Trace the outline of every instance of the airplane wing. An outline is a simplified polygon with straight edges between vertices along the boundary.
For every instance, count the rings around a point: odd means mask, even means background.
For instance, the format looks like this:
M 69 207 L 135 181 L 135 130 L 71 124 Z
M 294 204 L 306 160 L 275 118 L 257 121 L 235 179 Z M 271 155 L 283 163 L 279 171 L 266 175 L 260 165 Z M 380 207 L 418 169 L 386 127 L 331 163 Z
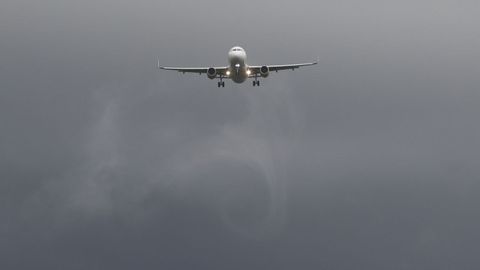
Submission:
M 282 65 L 276 65 L 256 66 L 248 66 L 248 67 L 251 72 L 250 77 L 254 77 L 256 75 L 260 75 L 262 67 L 268 67 L 269 72 L 270 71 L 275 71 L 277 72 L 281 70 L 294 70 L 298 68 L 304 66 L 308 66 L 315 65 L 319 62 L 318 61 L 307 63 L 292 64 Z
M 180 72 L 184 74 L 187 73 L 193 73 L 202 74 L 207 73 L 210 67 L 165 67 L 158 65 L 157 64 L 157 68 L 165 70 L 171 70 Z M 213 67 L 216 71 L 216 76 L 218 77 L 222 76 L 222 78 L 226 78 L 228 77 L 226 74 L 228 67 Z
M 197 73 L 199 74 L 206 73 L 208 69 L 209 68 L 201 67 L 164 67 L 157 67 L 160 69 L 167 70 L 171 70 L 180 72 L 185 73 Z

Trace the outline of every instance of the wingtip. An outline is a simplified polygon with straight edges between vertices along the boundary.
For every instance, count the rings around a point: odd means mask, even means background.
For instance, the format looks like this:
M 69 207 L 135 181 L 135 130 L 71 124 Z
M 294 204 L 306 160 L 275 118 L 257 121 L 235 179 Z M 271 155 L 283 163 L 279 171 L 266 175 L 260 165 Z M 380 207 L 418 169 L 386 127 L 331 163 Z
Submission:
M 156 68 L 159 69 L 164 69 L 164 67 L 160 66 L 160 60 L 157 60 Z

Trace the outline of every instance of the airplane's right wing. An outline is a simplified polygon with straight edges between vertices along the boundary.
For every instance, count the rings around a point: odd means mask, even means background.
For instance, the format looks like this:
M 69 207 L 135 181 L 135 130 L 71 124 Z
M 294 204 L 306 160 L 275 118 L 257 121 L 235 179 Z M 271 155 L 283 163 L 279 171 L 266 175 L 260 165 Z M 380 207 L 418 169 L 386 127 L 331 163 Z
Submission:
M 160 69 L 167 70 L 171 70 L 180 72 L 185 73 L 199 73 L 197 74 L 207 73 L 208 69 L 209 68 L 201 67 L 157 67 Z
M 187 73 L 191 73 L 206 74 L 212 77 L 213 78 L 218 78 L 221 76 L 222 78 L 226 78 L 228 77 L 226 74 L 228 70 L 228 67 L 164 67 L 159 65 L 159 63 L 158 62 L 157 67 L 157 68 L 165 70 L 171 70 L 180 72 L 184 74 Z

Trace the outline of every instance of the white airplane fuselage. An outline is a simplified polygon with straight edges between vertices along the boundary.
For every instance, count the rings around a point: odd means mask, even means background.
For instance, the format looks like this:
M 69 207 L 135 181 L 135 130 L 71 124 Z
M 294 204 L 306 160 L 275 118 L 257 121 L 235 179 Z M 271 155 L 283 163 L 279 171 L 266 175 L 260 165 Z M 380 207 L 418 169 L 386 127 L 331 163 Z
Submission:
M 229 68 L 230 76 L 229 74 L 230 79 L 236 83 L 243 83 L 248 77 L 249 76 L 248 71 L 248 67 L 246 63 L 247 56 L 245 50 L 242 48 L 237 46 L 230 49 L 229 53 L 228 51 L 228 56 Z

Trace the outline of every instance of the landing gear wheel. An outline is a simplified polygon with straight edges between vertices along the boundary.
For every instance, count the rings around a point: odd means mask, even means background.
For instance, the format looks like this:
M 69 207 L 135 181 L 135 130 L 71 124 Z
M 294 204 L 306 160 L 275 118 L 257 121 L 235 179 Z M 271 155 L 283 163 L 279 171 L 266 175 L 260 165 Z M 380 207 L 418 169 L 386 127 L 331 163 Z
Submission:
M 260 85 L 260 81 L 257 81 L 256 83 L 259 88 Z
M 223 83 L 219 82 L 217 84 L 218 88 L 220 88 L 222 84 Z
M 256 81 L 252 81 L 252 84 L 255 88 L 256 84 Z

